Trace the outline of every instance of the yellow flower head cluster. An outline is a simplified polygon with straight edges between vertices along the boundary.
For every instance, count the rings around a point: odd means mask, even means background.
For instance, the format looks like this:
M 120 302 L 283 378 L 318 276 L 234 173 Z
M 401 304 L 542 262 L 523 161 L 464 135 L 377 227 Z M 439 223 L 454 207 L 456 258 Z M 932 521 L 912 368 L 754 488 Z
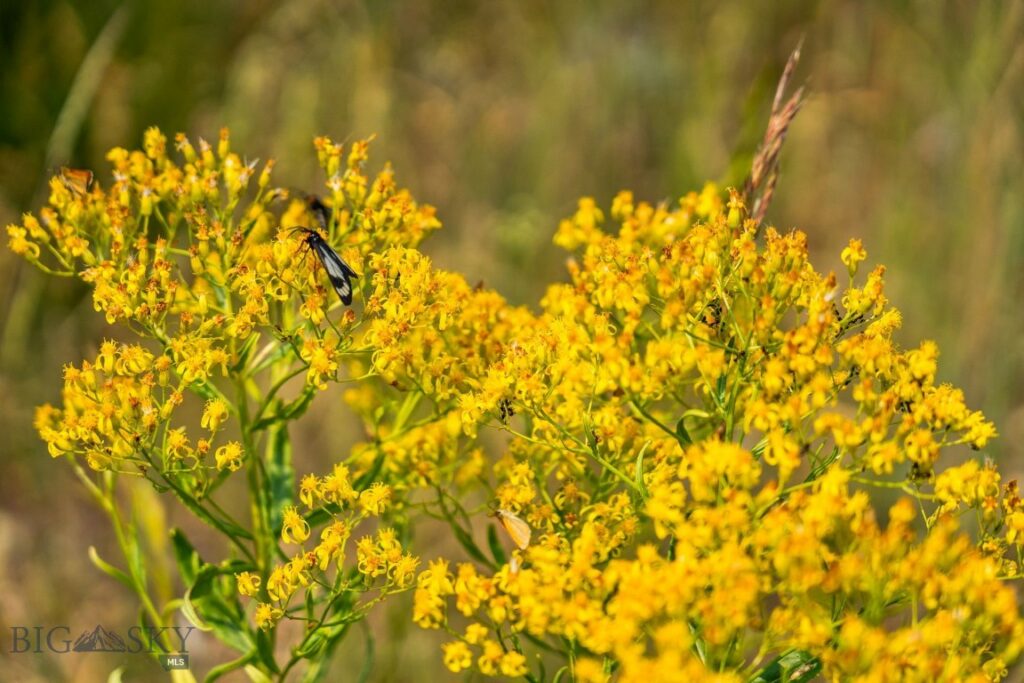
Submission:
M 262 374 L 277 382 L 287 356 L 304 367 L 308 387 L 322 389 L 336 377 L 344 356 L 372 353 L 360 343 L 377 341 L 372 333 L 359 336 L 352 329 L 357 319 L 348 309 L 335 324 L 327 324 L 327 312 L 340 306 L 318 261 L 295 228 L 319 229 L 328 243 L 360 273 L 369 256 L 410 248 L 439 226 L 432 207 L 418 205 L 396 184 L 390 168 L 370 179 L 363 171 L 369 142 L 356 142 L 346 156 L 341 145 L 320 137 L 314 145 L 327 176 L 325 205 L 331 208 L 327 225 L 318 225 L 317 217 L 302 201 L 287 201 L 287 192 L 269 186 L 273 162 L 259 166 L 232 152 L 226 129 L 215 146 L 201 139 L 197 147 L 179 134 L 170 152 L 166 137 L 155 128 L 147 131 L 142 150 L 113 149 L 107 156 L 113 167 L 113 182 L 105 188 L 100 180 L 72 184 L 63 174 L 52 179 L 49 207 L 7 228 L 11 248 L 46 271 L 80 278 L 92 288 L 94 306 L 111 323 L 123 324 L 160 344 L 158 353 L 139 346 L 106 345 L 98 360 L 66 371 L 64 410 L 46 408 L 38 419 L 53 454 L 88 452 L 92 466 L 134 456 L 129 439 L 153 439 L 171 431 L 175 457 L 196 451 L 182 431 L 166 424 L 171 412 L 189 389 L 217 403 L 216 415 L 204 415 L 203 427 L 215 432 L 233 417 L 214 380 Z M 246 453 L 237 442 L 215 453 L 219 469 L 238 469 Z M 83 410 L 90 425 L 98 411 L 108 413 L 91 435 L 80 426 Z M 281 406 L 268 402 L 268 412 Z
M 1008 578 L 1019 576 L 1021 565 L 1004 555 L 1014 544 L 1019 554 L 1024 516 L 1015 485 L 1001 490 L 998 472 L 973 462 L 941 472 L 943 450 L 959 444 L 981 449 L 996 432 L 980 413 L 966 408 L 962 391 L 935 382 L 937 349 L 930 341 L 904 352 L 892 340 L 901 319 L 884 298 L 881 267 L 844 287 L 811 267 L 802 233 L 781 234 L 746 221 L 742 199 L 710 187 L 682 199 L 676 208 L 636 203 L 629 192 L 618 195 L 609 213 L 618 229 L 606 232 L 604 212 L 589 198 L 560 226 L 554 241 L 579 253 L 569 263 L 570 284 L 551 286 L 536 317 L 519 326 L 500 357 L 458 402 L 467 434 L 489 423 L 512 433 L 513 440 L 495 469 L 494 504 L 524 518 L 535 530 L 533 542 L 488 573 L 471 564 L 432 563 L 419 582 L 413 618 L 423 627 L 445 627 L 457 638 L 443 646 L 447 667 L 503 675 L 490 656 L 492 646 L 537 657 L 529 642 L 570 643 L 575 677 L 595 681 L 745 680 L 759 671 L 796 663 L 836 679 L 880 680 L 895 670 L 906 680 L 998 679 L 1020 652 L 1024 628 Z M 919 498 L 924 515 L 905 499 L 890 509 L 887 524 L 878 523 L 871 498 L 892 490 Z M 981 537 L 971 542 L 953 514 L 971 506 L 983 514 Z M 855 240 L 843 254 L 852 278 L 867 255 Z M 455 628 L 451 607 L 469 624 Z
M 295 506 L 287 506 L 282 510 L 281 542 L 286 545 L 298 545 L 299 549 L 288 562 L 275 566 L 269 573 L 264 593 L 260 592 L 261 578 L 248 571 L 236 575 L 238 592 L 244 596 L 269 599 L 257 603 L 255 617 L 256 625 L 265 630 L 271 628 L 284 616 L 290 613 L 290 603 L 297 592 L 306 591 L 308 600 L 316 586 L 330 586 L 331 596 L 379 591 L 379 595 L 351 608 L 362 614 L 386 595 L 404 590 L 411 586 L 420 560 L 403 550 L 393 529 L 381 527 L 375 535 L 365 535 L 356 542 L 356 564 L 352 566 L 346 564 L 346 551 L 353 532 L 366 520 L 380 517 L 384 512 L 391 493 L 390 487 L 378 481 L 358 494 L 353 487 L 348 467 L 338 463 L 329 475 L 321 477 L 311 474 L 302 477 L 298 493 L 306 512 Z M 311 519 L 323 524 L 318 543 L 307 549 L 306 543 L 311 537 Z
M 554 242 L 571 251 L 565 281 L 551 285 L 535 310 L 510 306 L 500 295 L 436 267 L 416 247 L 440 223 L 397 184 L 389 167 L 372 178 L 364 173 L 369 142 L 343 147 L 319 137 L 314 150 L 327 179 L 322 198 L 294 197 L 269 185 L 270 170 L 233 153 L 226 131 L 215 146 L 178 136 L 172 154 L 162 133 L 150 130 L 140 151 L 111 151 L 112 184 L 54 178 L 49 207 L 7 229 L 12 250 L 49 272 L 79 277 L 92 287 L 95 309 L 148 340 L 147 345 L 103 344 L 95 360 L 66 368 L 63 405 L 39 409 L 36 424 L 52 455 L 82 458 L 96 470 L 132 471 L 171 489 L 207 522 L 232 534 L 245 559 L 235 578 L 259 628 L 272 629 L 281 619 L 305 619 L 309 630 L 293 656 L 311 657 L 384 596 L 414 588 L 413 621 L 449 634 L 438 655 L 451 671 L 540 678 L 556 658 L 579 681 L 802 680 L 999 680 L 1020 653 L 1024 630 L 1012 582 L 1024 574 L 1024 507 L 1016 482 L 1004 482 L 994 465 L 949 457 L 950 449 L 984 449 L 996 430 L 954 387 L 936 382 L 938 350 L 931 341 L 903 350 L 893 340 L 902 318 L 885 297 L 883 268 L 863 269 L 867 252 L 856 239 L 841 254 L 847 275 L 821 274 L 810 264 L 805 234 L 781 232 L 748 219 L 744 197 L 709 184 L 674 203 L 648 204 L 622 191 L 607 210 L 588 198 L 557 229 Z M 344 400 L 366 432 L 327 474 L 301 477 L 293 498 L 287 429 L 334 382 L 346 382 Z M 242 530 L 203 503 L 230 473 L 244 468 L 253 493 L 254 530 Z M 407 548 L 418 521 L 429 518 L 449 526 L 461 552 L 442 546 L 424 570 Z M 314 233 L 352 269 L 353 306 L 343 307 L 312 247 Z M 175 408 L 192 397 L 200 424 L 188 426 Z
M 93 362 L 85 361 L 78 367 L 67 365 L 64 372 L 64 400 L 62 409 L 44 405 L 37 410 L 36 427 L 53 457 L 71 454 L 83 457 L 94 470 L 119 469 L 123 460 L 143 464 L 154 455 L 161 433 L 159 429 L 183 400 L 181 383 L 170 384 L 173 361 L 169 355 L 155 356 L 143 347 L 106 341 L 102 345 L 99 355 Z M 163 454 L 166 465 L 196 467 L 210 448 L 210 439 L 201 439 L 193 445 L 181 429 L 165 433 Z
M 257 600 L 254 621 L 265 630 L 293 613 L 294 594 L 305 591 L 305 605 L 338 606 L 335 594 L 380 593 L 367 603 L 346 602 L 356 614 L 386 594 L 410 587 L 418 561 L 402 549 L 395 534 L 382 529 L 358 542 L 358 566 L 345 564 L 347 541 L 365 519 L 383 520 L 393 505 L 393 486 L 370 475 L 374 461 L 339 464 L 325 477 L 307 476 L 298 487 L 302 513 L 279 482 L 290 483 L 286 424 L 301 417 L 317 394 L 346 370 L 370 363 L 361 372 L 369 384 L 393 371 L 423 382 L 453 362 L 431 354 L 410 358 L 407 351 L 423 341 L 412 337 L 434 326 L 436 315 L 454 317 L 464 307 L 457 302 L 445 313 L 444 280 L 433 286 L 420 318 L 408 315 L 419 277 L 456 279 L 431 272 L 412 273 L 400 288 L 397 275 L 384 280 L 374 270 L 389 259 L 415 258 L 410 250 L 439 225 L 432 207 L 416 204 L 388 167 L 373 177 L 365 173 L 369 140 L 346 147 L 321 137 L 313 144 L 326 180 L 320 197 L 294 196 L 270 184 L 273 161 L 262 165 L 233 153 L 226 129 L 214 144 L 177 135 L 173 144 L 156 128 L 148 130 L 141 150 L 111 150 L 112 180 L 67 168 L 51 180 L 49 206 L 7 228 L 11 249 L 48 273 L 80 278 L 91 288 L 94 306 L 110 324 L 120 325 L 146 340 L 143 344 L 104 343 L 97 358 L 66 368 L 62 405 L 39 408 L 35 424 L 52 455 L 84 460 L 90 468 L 147 477 L 160 490 L 171 491 L 207 523 L 232 537 L 249 567 L 238 573 L 238 591 Z M 244 468 L 254 497 L 254 529 L 246 529 L 215 505 L 212 497 L 228 475 Z M 309 238 L 313 232 L 348 264 L 359 314 L 341 303 Z M 411 322 L 413 328 L 385 343 L 379 338 L 395 319 Z M 388 467 L 382 472 L 404 487 L 404 479 Z M 407 297 L 396 311 L 391 289 Z M 395 390 L 377 381 L 374 396 Z M 192 401 L 197 411 L 175 410 Z

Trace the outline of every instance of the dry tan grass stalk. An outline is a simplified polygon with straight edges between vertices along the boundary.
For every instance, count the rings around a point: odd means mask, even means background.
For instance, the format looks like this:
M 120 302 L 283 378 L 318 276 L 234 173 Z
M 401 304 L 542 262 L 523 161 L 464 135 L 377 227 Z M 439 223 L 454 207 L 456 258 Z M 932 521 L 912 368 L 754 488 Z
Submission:
M 744 184 L 743 195 L 752 216 L 759 224 L 763 219 L 772 199 L 780 168 L 779 157 L 781 149 L 790 125 L 803 104 L 804 90 L 802 86 L 783 103 L 786 91 L 800 57 L 803 40 L 796 48 L 789 57 L 777 87 L 764 139 L 759 147 L 752 164 L 751 172 Z

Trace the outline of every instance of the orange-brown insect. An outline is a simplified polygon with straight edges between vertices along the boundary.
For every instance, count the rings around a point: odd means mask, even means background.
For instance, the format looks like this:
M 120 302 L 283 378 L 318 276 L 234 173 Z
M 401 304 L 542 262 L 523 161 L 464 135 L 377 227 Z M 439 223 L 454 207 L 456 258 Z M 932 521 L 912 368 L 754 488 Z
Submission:
M 63 184 L 71 191 L 79 195 L 84 195 L 88 193 L 94 177 L 92 172 L 88 170 L 77 169 L 73 169 L 66 167 L 62 167 L 60 171 L 60 178 Z

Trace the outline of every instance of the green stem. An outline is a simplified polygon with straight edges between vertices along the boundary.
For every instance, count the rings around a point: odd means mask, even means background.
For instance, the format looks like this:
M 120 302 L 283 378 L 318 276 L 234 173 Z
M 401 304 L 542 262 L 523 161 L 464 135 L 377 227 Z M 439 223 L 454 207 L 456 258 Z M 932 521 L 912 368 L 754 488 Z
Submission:
M 290 380 L 306 371 L 306 367 L 300 367 L 285 375 L 276 381 L 270 388 L 256 411 L 252 420 L 254 424 L 261 419 L 272 401 L 281 388 Z
M 630 402 L 631 406 L 645 418 L 653 424 L 661 429 L 675 439 L 679 440 L 678 434 L 647 411 L 635 398 L 631 398 Z
M 146 613 L 158 629 L 164 625 L 162 617 L 149 595 L 144 574 L 140 576 L 136 563 L 132 561 L 133 554 L 131 544 L 138 542 L 136 538 L 129 538 L 125 531 L 114 493 L 114 476 L 110 475 L 107 482 L 106 491 L 101 494 L 106 501 L 102 506 L 109 518 L 114 529 L 117 541 L 128 569 L 128 574 L 135 592 L 141 602 Z M 168 652 L 173 651 L 168 634 L 162 629 L 160 634 L 163 645 Z
M 251 429 L 252 423 L 249 416 L 248 403 L 244 379 L 239 378 L 236 382 L 236 399 L 244 450 L 248 456 L 246 460 L 248 486 L 250 490 L 251 510 L 253 533 L 256 549 L 256 564 L 262 572 L 270 568 L 273 560 L 275 544 L 269 518 L 269 512 L 263 483 L 266 476 L 263 466 L 262 459 L 258 453 Z
M 252 553 L 239 538 L 252 538 L 251 534 L 235 522 L 229 518 L 228 522 L 219 519 L 203 507 L 201 503 L 178 485 L 172 478 L 167 476 L 155 463 L 148 451 L 142 450 L 143 454 L 153 470 L 158 473 L 162 482 L 172 489 L 180 501 L 203 521 L 209 524 L 227 537 L 246 557 L 249 561 L 255 564 L 256 561 Z

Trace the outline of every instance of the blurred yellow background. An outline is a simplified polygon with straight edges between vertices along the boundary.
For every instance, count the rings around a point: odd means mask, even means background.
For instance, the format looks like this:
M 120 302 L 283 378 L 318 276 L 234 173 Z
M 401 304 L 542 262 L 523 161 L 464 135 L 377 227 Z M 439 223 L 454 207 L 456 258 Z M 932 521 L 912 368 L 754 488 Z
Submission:
M 48 176 L 61 165 L 95 169 L 104 180 L 108 147 L 138 145 L 148 125 L 213 139 L 223 124 L 232 129 L 233 147 L 251 158 L 277 158 L 276 183 L 312 191 L 320 184 L 310 141 L 319 134 L 351 139 L 377 133 L 371 163 L 391 162 L 418 199 L 436 205 L 446 227 L 425 246 L 438 263 L 496 288 L 516 303 L 534 304 L 548 281 L 563 278 L 564 255 L 550 243 L 558 219 L 572 212 L 579 195 L 593 195 L 604 206 L 623 187 L 651 200 L 673 199 L 709 180 L 739 185 L 764 127 L 774 87 L 790 50 L 806 37 L 796 80 L 810 91 L 783 150 L 781 182 L 767 219 L 780 228 L 806 230 L 820 270 L 842 270 L 838 254 L 850 237 L 863 237 L 870 263 L 887 263 L 890 299 L 904 312 L 903 344 L 934 338 L 942 350 L 939 376 L 964 388 L 970 405 L 983 408 L 1002 433 L 990 450 L 1009 479 L 1021 475 L 1024 457 L 1024 2 L 922 0 L 732 2 L 496 0 L 481 2 L 269 0 L 137 2 L 43 0 L 0 4 L 0 220 L 5 224 L 44 201 Z M 0 254 L 0 429 L 4 437 L 0 489 L 0 665 L 18 681 L 101 680 L 122 661 L 107 655 L 10 655 L 10 625 L 126 626 L 134 620 L 134 597 L 93 568 L 85 554 L 90 544 L 114 558 L 104 520 L 85 498 L 69 470 L 51 461 L 30 427 L 34 405 L 57 399 L 61 365 L 92 354 L 108 331 L 81 284 L 46 278 L 4 250 Z M 378 654 L 371 681 L 443 680 L 437 636 L 413 628 L 404 603 L 374 621 Z M 359 671 L 363 646 L 355 635 L 339 654 L 338 672 Z M 146 680 L 155 670 L 139 661 L 124 680 Z M 308 449 L 324 441 L 311 424 Z

